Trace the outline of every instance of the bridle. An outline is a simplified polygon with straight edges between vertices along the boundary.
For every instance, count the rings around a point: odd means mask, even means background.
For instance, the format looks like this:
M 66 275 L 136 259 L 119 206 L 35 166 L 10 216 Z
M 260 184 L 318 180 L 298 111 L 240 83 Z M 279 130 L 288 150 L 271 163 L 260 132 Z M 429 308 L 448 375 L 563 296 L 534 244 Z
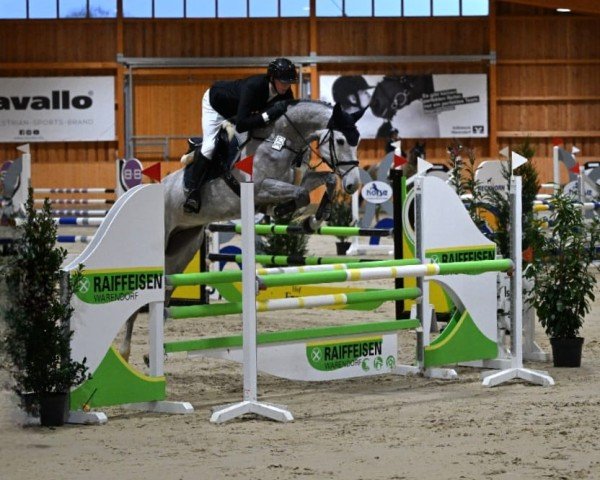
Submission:
M 358 160 L 341 161 L 339 160 L 335 146 L 335 141 L 332 128 L 328 128 L 326 133 L 318 144 L 319 151 L 321 147 L 327 140 L 328 143 L 329 159 L 324 158 L 323 156 L 311 149 L 320 159 L 322 164 L 324 162 L 334 172 L 342 178 L 355 168 L 359 166 Z M 350 166 L 352 167 L 342 172 L 339 168 L 345 166 Z
M 304 144 L 300 150 L 296 150 L 289 146 L 284 144 L 282 148 L 292 151 L 296 154 L 294 162 L 299 168 L 305 153 L 309 150 L 321 160 L 316 166 L 310 167 L 312 169 L 316 169 L 324 162 L 331 170 L 342 178 L 355 168 L 359 166 L 358 160 L 342 161 L 339 160 L 335 146 L 335 141 L 333 133 L 334 129 L 330 127 L 320 140 L 317 146 L 317 150 L 314 149 L 294 123 L 285 112 L 283 115 L 287 120 Z M 325 158 L 318 150 L 328 141 L 329 158 Z M 271 138 L 265 139 L 254 137 L 255 139 L 270 142 L 275 142 Z M 342 172 L 340 168 L 349 165 L 352 167 Z

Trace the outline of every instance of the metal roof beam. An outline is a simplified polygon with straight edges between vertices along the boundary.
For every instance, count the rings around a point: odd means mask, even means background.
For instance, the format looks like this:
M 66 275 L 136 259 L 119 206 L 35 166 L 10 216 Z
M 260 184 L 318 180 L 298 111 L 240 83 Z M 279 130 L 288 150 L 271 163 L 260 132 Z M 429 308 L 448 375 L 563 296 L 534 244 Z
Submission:
M 319 64 L 337 64 L 378 63 L 382 64 L 437 63 L 469 63 L 494 62 L 496 58 L 495 53 L 478 55 L 417 55 L 395 56 L 322 56 L 318 55 L 304 56 L 287 56 L 293 63 L 302 65 Z M 133 57 L 127 57 L 117 54 L 117 62 L 133 68 L 160 68 L 221 67 L 261 67 L 267 65 L 273 57 Z

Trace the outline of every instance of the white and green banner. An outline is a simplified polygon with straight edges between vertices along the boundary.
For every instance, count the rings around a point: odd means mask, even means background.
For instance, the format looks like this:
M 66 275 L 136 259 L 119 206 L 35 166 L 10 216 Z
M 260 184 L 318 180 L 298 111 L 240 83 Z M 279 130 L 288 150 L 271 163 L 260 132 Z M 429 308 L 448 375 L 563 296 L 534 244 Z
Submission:
M 80 141 L 114 141 L 116 137 L 115 122 L 115 79 L 111 76 L 83 76 L 79 77 L 0 77 L 0 142 L 47 142 Z

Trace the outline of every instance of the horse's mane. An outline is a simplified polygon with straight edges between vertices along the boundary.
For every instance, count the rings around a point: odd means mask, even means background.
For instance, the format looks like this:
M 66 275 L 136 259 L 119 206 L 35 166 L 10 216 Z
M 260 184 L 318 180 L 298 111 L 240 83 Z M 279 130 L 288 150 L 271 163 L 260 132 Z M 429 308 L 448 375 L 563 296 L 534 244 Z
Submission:
M 308 99 L 302 98 L 303 99 L 298 99 L 288 100 L 287 104 L 289 105 L 287 106 L 294 106 L 305 103 L 310 104 L 314 104 L 326 106 L 333 109 L 333 105 L 327 102 L 319 100 Z

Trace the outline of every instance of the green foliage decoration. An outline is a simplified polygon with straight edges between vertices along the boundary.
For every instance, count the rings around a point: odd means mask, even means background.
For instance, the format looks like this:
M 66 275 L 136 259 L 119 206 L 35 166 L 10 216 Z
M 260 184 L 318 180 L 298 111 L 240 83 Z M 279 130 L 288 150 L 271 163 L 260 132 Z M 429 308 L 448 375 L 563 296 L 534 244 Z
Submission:
M 268 255 L 295 255 L 306 256 L 309 236 L 305 234 L 299 234 L 281 235 L 275 234 L 273 235 L 265 235 L 262 239 L 260 244 L 257 248 L 257 253 L 259 252 Z M 272 222 L 278 225 L 299 225 L 300 222 L 293 220 L 294 212 L 287 215 L 275 216 L 271 217 Z
M 331 203 L 331 212 L 327 224 L 330 226 L 353 226 L 355 223 L 352 212 L 352 197 L 344 192 L 338 190 L 338 193 Z M 346 240 L 347 237 L 341 236 L 337 236 L 338 240 L 342 242 Z
M 85 362 L 74 362 L 70 356 L 70 340 L 73 333 L 68 326 L 73 310 L 70 304 L 73 286 L 81 277 L 81 269 L 66 282 L 67 288 L 61 289 L 61 279 L 65 284 L 61 266 L 67 255 L 66 250 L 56 246 L 57 227 L 52 217 L 50 202 L 46 199 L 40 214 L 34 207 L 31 188 L 26 207 L 26 217 L 24 223 L 18 227 L 20 231 L 15 244 L 15 253 L 5 265 L 7 289 L 10 294 L 6 301 L 4 316 L 6 323 L 0 345 L 10 372 L 14 380 L 14 389 L 21 398 L 33 395 L 33 403 L 29 406 L 35 411 L 40 394 L 68 392 L 70 388 L 83 382 L 88 377 Z
M 600 223 L 596 217 L 590 223 L 586 222 L 584 212 L 572 198 L 560 190 L 550 201 L 554 208 L 549 220 L 549 228 L 545 233 L 541 231 L 533 243 L 533 261 L 525 271 L 525 275 L 533 280 L 533 285 L 528 295 L 530 300 L 547 335 L 552 338 L 571 338 L 578 337 L 586 314 L 590 311 L 591 304 L 595 299 L 596 276 L 591 265 L 597 256 L 596 251 L 600 237 Z

